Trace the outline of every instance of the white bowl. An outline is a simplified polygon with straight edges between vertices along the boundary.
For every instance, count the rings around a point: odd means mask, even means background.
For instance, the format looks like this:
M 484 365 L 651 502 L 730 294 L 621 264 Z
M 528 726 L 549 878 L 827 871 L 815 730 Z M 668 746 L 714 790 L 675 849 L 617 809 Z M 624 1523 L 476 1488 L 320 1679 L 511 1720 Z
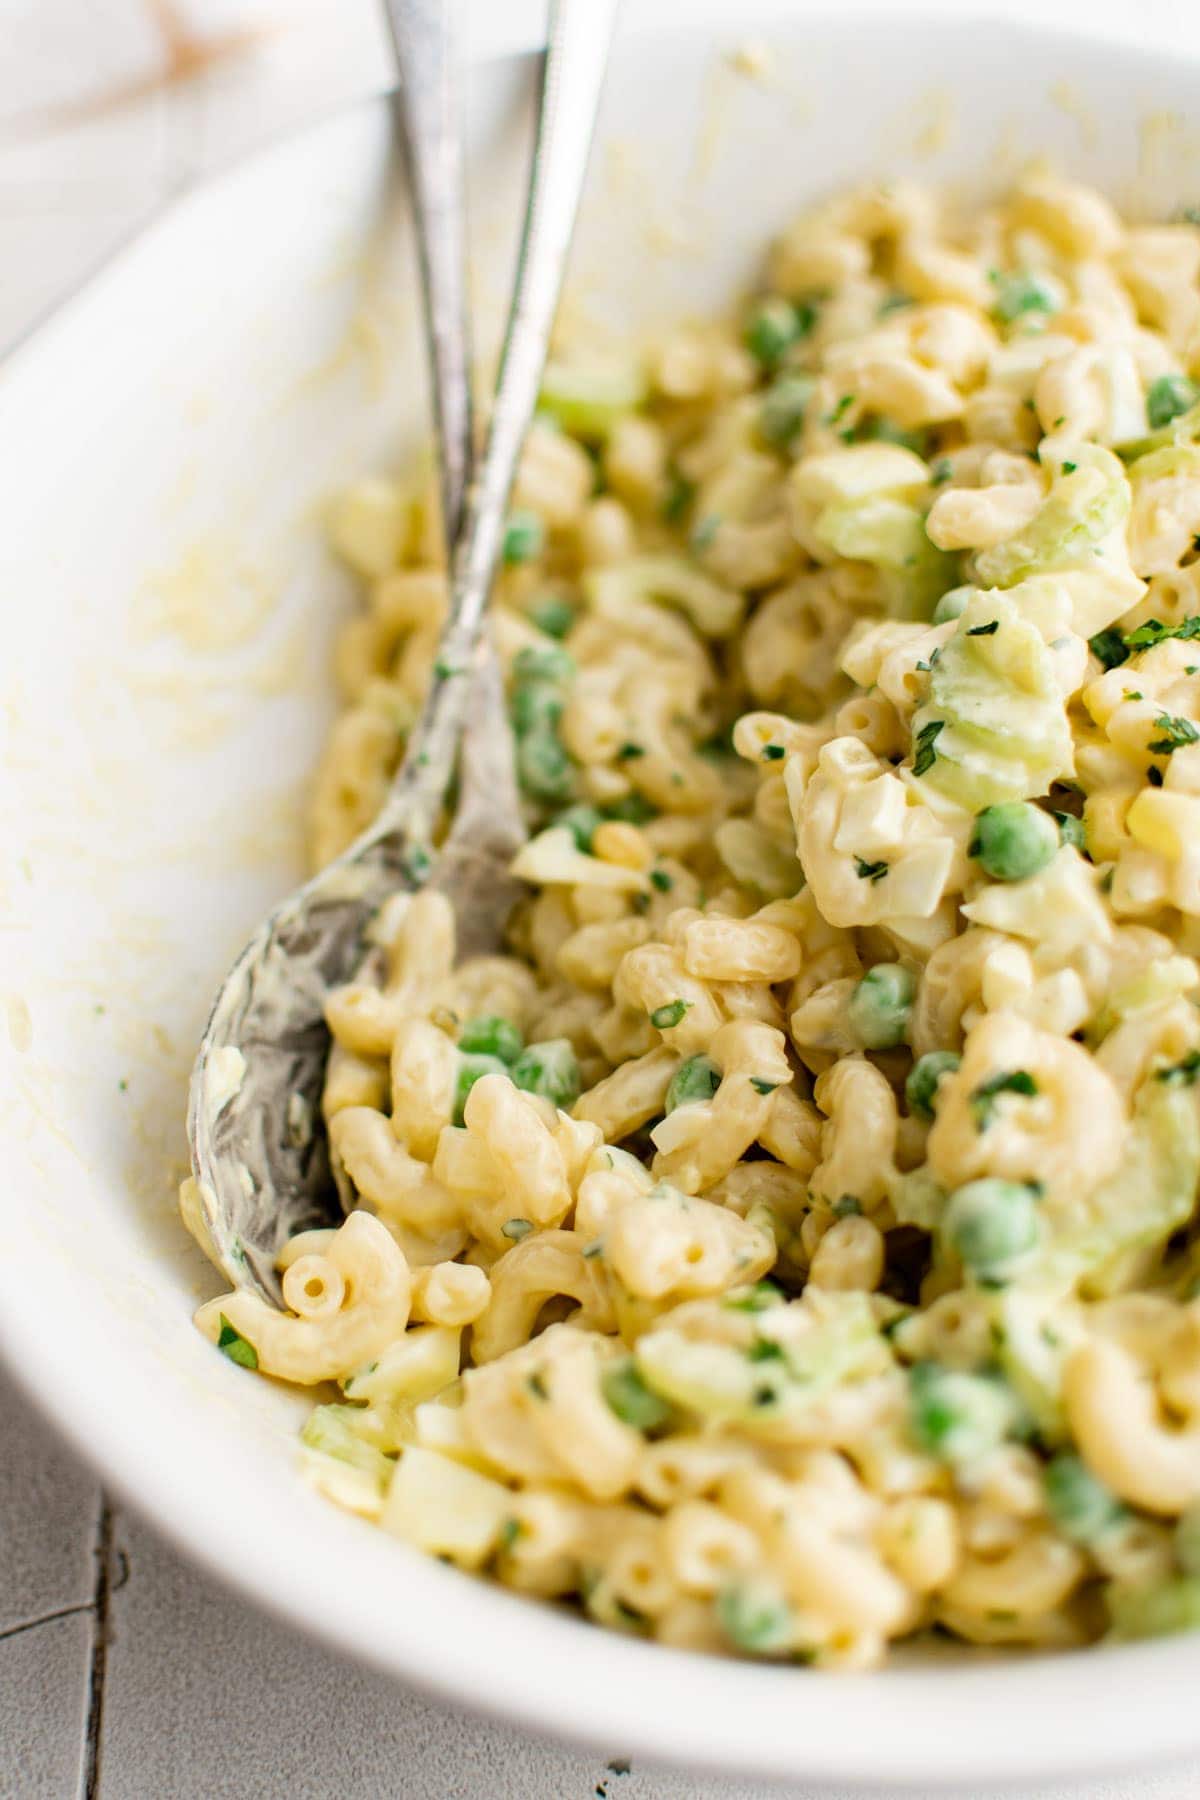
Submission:
M 209 1570 L 325 1641 L 460 1702 L 636 1755 L 811 1782 L 1023 1782 L 1200 1750 L 1200 1637 L 1112 1651 L 983 1663 L 962 1658 L 854 1679 L 707 1659 L 621 1639 L 423 1559 L 314 1496 L 297 1479 L 293 1438 L 303 1407 L 214 1355 L 189 1319 L 216 1284 L 175 1217 L 187 1068 L 213 990 L 253 922 L 296 877 L 304 784 L 333 708 L 326 659 L 334 618 L 350 597 L 320 548 L 320 501 L 340 480 L 390 462 L 425 432 L 419 317 L 383 102 L 344 113 L 191 196 L 90 285 L 0 372 L 0 466 L 4 471 L 5 890 L 0 917 L 10 1041 L 4 1049 L 0 1344 L 14 1372 L 110 1483 Z M 763 242 L 812 192 L 890 170 L 976 188 L 1043 151 L 1148 216 L 1200 194 L 1196 144 L 1180 121 L 1200 106 L 1200 66 L 1002 24 L 788 19 L 794 7 L 747 0 L 723 37 L 688 26 L 647 34 L 655 7 L 643 0 L 637 38 L 618 47 L 573 281 L 574 307 L 624 329 L 717 305 L 751 276 Z M 481 299 L 495 310 L 504 279 L 527 133 L 532 64 L 516 60 L 476 69 L 472 103 Z M 750 32 L 775 48 L 756 78 L 720 56 Z

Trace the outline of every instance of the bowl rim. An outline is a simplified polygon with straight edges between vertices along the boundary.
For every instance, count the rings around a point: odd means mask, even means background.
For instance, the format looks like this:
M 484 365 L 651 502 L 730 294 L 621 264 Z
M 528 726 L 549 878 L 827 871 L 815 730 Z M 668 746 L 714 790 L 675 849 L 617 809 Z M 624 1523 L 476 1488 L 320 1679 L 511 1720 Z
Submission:
M 759 1778 L 881 1785 L 921 1792 L 963 1783 L 1017 1783 L 1148 1766 L 1200 1749 L 1200 1724 L 1185 1702 L 1200 1675 L 1200 1637 L 984 1662 L 964 1660 L 849 1677 L 707 1657 L 621 1637 L 392 1543 L 403 1607 L 379 1591 L 379 1529 L 342 1513 L 315 1494 L 281 1522 L 264 1520 L 247 1555 L 247 1515 L 221 1509 L 186 1479 L 160 1441 L 148 1457 L 145 1422 L 134 1407 L 112 1406 L 112 1374 L 122 1356 L 105 1345 L 81 1364 L 65 1335 L 48 1332 L 38 1285 L 17 1283 L 0 1309 L 0 1358 L 17 1386 L 86 1464 L 169 1544 L 225 1587 L 329 1647 L 445 1703 L 549 1737 L 658 1764 Z M 188 210 L 326 132 L 342 131 L 392 105 L 393 88 L 344 103 L 176 191 L 150 220 L 139 223 L 0 355 L 0 383 L 53 354 L 55 339 L 104 284 L 122 279 L 126 263 L 185 222 Z M 1120 59 L 1145 73 L 1184 62 L 1200 78 L 1200 54 L 1142 47 L 1056 24 L 1010 20 L 990 5 L 970 17 L 874 6 L 838 13 L 823 7 L 810 20 L 816 34 L 869 26 L 974 38 L 983 55 L 986 37 Z M 206 1438 L 219 1474 L 222 1434 L 161 1409 L 154 1422 L 193 1467 Z M 1136 1707 L 1096 1705 L 1097 1681 L 1105 1677 L 1136 1694 Z M 669 37 L 692 27 L 675 24 L 638 34 Z M 523 52 L 520 45 L 479 60 L 504 62 Z M 446 1615 L 439 1631 L 423 1626 L 426 1611 Z M 40 1348 L 36 1376 L 26 1354 L 32 1337 Z M 216 1367 L 213 1381 L 240 1379 L 240 1371 Z

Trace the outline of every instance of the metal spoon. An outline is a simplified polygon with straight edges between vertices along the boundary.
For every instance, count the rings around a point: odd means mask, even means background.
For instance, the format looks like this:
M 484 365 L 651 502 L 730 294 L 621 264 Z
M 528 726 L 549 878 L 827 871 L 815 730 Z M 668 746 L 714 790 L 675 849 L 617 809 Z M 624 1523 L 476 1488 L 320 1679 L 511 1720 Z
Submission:
M 618 0 L 553 0 L 538 126 L 516 282 L 484 455 L 476 480 L 468 484 L 470 433 L 461 166 L 449 22 L 454 0 L 388 0 L 403 82 L 399 102 L 411 174 L 441 453 L 443 516 L 453 550 L 450 606 L 429 694 L 378 820 L 348 850 L 272 912 L 239 957 L 217 998 L 202 1040 L 190 1084 L 188 1125 L 194 1181 L 184 1217 L 231 1282 L 280 1301 L 274 1262 L 283 1243 L 299 1230 L 335 1221 L 338 1207 L 320 1115 L 320 1097 L 330 1040 L 322 1011 L 326 992 L 362 968 L 365 929 L 386 897 L 433 882 L 452 899 L 464 952 L 496 948 L 516 891 L 507 867 L 524 837 L 499 671 L 483 631 L 517 460 L 535 407 L 585 172 Z M 460 799 L 446 842 L 435 850 L 435 831 L 461 747 Z

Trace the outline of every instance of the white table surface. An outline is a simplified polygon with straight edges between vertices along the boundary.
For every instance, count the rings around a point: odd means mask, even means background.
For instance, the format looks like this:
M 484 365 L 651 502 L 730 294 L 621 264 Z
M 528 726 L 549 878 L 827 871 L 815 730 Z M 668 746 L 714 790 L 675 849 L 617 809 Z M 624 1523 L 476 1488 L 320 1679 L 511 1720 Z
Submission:
M 68 1456 L 0 1373 L 0 1800 L 95 1800 L 309 1800 L 726 1800 L 767 1800 L 768 1789 L 634 1767 L 560 1747 L 453 1712 L 343 1662 L 252 1610 L 183 1563 L 134 1513 L 107 1504 L 95 1479 Z M 374 0 L 0 0 L 0 349 L 20 336 L 51 303 L 184 183 L 269 136 L 388 82 L 386 45 Z M 1091 28 L 1129 39 L 1200 45 L 1200 0 L 1008 0 L 1003 11 L 1088 20 Z M 1089 1800 L 1197 1800 L 1200 1764 L 1188 1769 L 1088 1784 Z M 475 41 L 494 44 L 535 28 L 540 0 L 462 0 Z M 961 10 L 972 0 L 921 0 L 920 11 Z M 692 10 L 715 0 L 676 0 Z

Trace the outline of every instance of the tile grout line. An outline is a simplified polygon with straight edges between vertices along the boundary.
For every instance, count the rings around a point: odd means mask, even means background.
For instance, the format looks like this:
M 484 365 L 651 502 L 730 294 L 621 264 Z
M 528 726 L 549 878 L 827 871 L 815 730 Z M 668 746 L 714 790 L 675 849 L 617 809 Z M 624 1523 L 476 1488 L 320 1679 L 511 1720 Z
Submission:
M 63 1619 L 92 1612 L 94 1607 L 94 1599 L 60 1608 L 0 1630 L 0 1644 L 26 1632 Z
M 94 1545 L 96 1568 L 93 1598 L 89 1608 L 94 1616 L 88 1687 L 88 1704 L 84 1740 L 84 1760 L 82 1800 L 99 1800 L 100 1787 L 101 1743 L 108 1644 L 109 1640 L 110 1567 L 113 1535 L 113 1509 L 107 1497 L 102 1491 Z

